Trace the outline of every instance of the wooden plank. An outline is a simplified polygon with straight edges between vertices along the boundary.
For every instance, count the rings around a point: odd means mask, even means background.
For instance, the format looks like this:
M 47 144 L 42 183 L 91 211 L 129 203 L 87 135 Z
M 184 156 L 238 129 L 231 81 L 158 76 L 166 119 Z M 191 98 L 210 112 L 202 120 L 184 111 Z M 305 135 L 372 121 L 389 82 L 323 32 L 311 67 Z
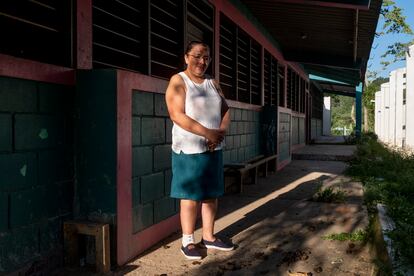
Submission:
M 108 224 L 98 228 L 97 235 L 95 235 L 96 258 L 96 269 L 98 273 L 106 273 L 110 271 L 110 255 L 109 234 L 109 228 Z

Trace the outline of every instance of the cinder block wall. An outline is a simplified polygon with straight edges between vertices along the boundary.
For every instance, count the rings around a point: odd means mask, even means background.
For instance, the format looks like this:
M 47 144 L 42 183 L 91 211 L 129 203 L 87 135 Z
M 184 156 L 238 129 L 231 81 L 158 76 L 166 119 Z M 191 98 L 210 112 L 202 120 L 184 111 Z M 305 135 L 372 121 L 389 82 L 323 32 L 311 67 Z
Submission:
M 133 91 L 132 102 L 132 154 L 133 158 L 132 171 L 132 196 L 133 218 L 133 233 L 139 232 L 179 212 L 179 201 L 169 197 L 170 193 L 172 173 L 171 168 L 171 141 L 172 122 L 169 118 L 164 95 L 160 94 L 140 91 Z M 259 111 L 246 110 L 234 108 L 230 110 L 232 122 L 225 138 L 225 147 L 223 153 L 225 163 L 243 162 L 260 154 L 260 138 Z
M 0 257 L 0 274 L 18 269 L 28 265 L 33 261 L 40 263 L 61 263 L 60 255 L 62 246 L 62 221 L 72 216 L 74 170 L 73 165 L 73 108 L 74 88 L 66 86 L 4 77 L 0 77 Z M 56 258 L 48 258 L 49 254 Z
M 305 142 L 305 119 L 302 117 L 300 117 L 292 116 L 292 145 L 304 144 Z
M 281 161 L 289 160 L 290 156 L 291 134 L 291 115 L 287 113 L 280 112 L 279 117 L 279 131 L 278 135 L 279 143 L 279 153 L 278 160 Z
M 225 145 L 223 153 L 223 157 L 224 163 L 233 163 L 242 162 L 251 159 L 260 154 L 261 149 L 260 138 L 260 113 L 259 111 L 231 108 L 230 112 L 231 116 L 231 123 L 227 134 L 225 138 Z
M 172 122 L 169 118 L 164 95 L 160 94 L 138 91 L 134 91 L 132 97 L 132 169 L 132 196 L 133 218 L 133 232 L 136 233 L 173 215 L 178 212 L 178 201 L 169 197 L 172 173 L 171 170 L 171 138 Z

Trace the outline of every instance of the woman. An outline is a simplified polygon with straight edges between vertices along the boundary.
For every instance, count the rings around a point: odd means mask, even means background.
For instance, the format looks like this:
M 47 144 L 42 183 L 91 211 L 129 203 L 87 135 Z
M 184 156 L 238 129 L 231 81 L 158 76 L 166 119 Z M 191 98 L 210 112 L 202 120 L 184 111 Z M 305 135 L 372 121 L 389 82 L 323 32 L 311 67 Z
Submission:
M 230 121 L 229 109 L 217 82 L 204 74 L 211 60 L 209 47 L 204 43 L 197 41 L 193 41 L 188 44 L 185 55 L 186 70 L 171 77 L 166 93 L 166 101 L 171 120 L 174 122 L 172 133 L 172 167 L 173 175 L 171 189 L 171 197 L 180 198 L 180 220 L 183 234 L 181 252 L 189 259 L 194 260 L 202 257 L 195 244 L 194 235 L 198 207 L 201 203 L 202 227 L 202 238 L 201 242 L 205 247 L 228 251 L 233 250 L 233 245 L 224 242 L 214 236 L 214 224 L 217 207 L 217 198 L 224 194 L 222 150 L 222 142 Z

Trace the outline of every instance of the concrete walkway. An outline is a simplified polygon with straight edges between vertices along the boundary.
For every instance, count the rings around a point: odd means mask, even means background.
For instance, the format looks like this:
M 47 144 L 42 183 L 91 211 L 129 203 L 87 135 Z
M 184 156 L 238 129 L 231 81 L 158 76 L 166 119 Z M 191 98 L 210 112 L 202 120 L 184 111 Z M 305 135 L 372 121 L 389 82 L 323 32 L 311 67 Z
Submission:
M 356 145 L 319 145 L 313 144 L 315 145 L 308 145 L 295 151 L 292 155 L 292 159 L 299 160 L 315 160 L 336 161 L 346 161 L 351 160 L 356 149 Z
M 347 165 L 343 162 L 325 161 L 295 160 L 280 172 L 265 179 L 261 178 L 257 185 L 246 185 L 243 194 L 225 196 L 220 201 L 218 219 L 216 223 L 216 231 L 219 236 L 231 239 L 238 247 L 232 252 L 223 252 L 211 250 L 204 250 L 205 257 L 200 261 L 187 261 L 179 251 L 181 244 L 180 233 L 176 233 L 140 256 L 136 259 L 113 273 L 115 275 L 371 275 L 373 267 L 368 247 L 357 242 L 324 240 L 322 236 L 334 233 L 349 232 L 365 228 L 368 224 L 368 214 L 362 203 L 362 189 L 360 184 L 353 182 L 342 174 Z M 315 202 L 310 200 L 320 185 L 339 187 L 346 192 L 346 202 L 339 204 Z M 199 228 L 195 234 L 197 240 L 201 240 L 201 232 Z

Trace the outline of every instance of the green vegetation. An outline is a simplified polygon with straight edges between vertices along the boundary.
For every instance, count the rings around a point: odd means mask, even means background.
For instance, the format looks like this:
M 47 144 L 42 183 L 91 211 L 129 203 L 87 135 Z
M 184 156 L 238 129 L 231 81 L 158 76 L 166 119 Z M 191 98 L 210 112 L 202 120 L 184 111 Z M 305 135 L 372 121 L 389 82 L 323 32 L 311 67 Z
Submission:
M 332 234 L 325 236 L 322 237 L 322 239 L 327 240 L 348 241 L 359 242 L 366 242 L 368 238 L 368 232 L 360 229 L 361 230 L 354 231 L 356 232 L 348 233 Z
M 392 150 L 387 148 L 377 141 L 375 134 L 366 134 L 361 137 L 358 145 L 356 158 L 350 162 L 350 166 L 347 171 L 348 174 L 359 179 L 363 183 L 365 191 L 365 200 L 370 211 L 373 212 L 377 203 L 382 203 L 387 206 L 388 214 L 395 222 L 396 229 L 388 233 L 397 251 L 397 257 L 401 263 L 414 267 L 414 155 L 407 154 L 400 150 Z
M 376 36 L 382 36 L 388 34 L 401 34 L 412 35 L 414 34 L 410 27 L 406 22 L 406 16 L 403 15 L 403 9 L 397 6 L 394 1 L 390 0 L 384 0 L 382 5 L 380 14 L 381 14 L 383 20 L 382 31 L 376 34 Z M 381 63 L 384 67 L 384 69 L 389 65 L 396 62 L 401 60 L 405 60 L 405 53 L 408 46 L 414 43 L 414 41 L 411 37 L 411 40 L 404 42 L 399 41 L 389 45 L 387 51 L 381 56 L 384 60 Z M 391 57 L 393 60 L 385 60 L 385 59 Z
M 384 78 L 380 77 L 371 82 L 369 82 L 366 86 L 366 87 L 362 96 L 363 105 L 365 109 L 364 112 L 367 112 L 367 127 L 366 131 L 374 131 L 375 119 L 375 93 L 380 90 L 380 85 L 389 81 L 389 78 Z
M 334 187 L 328 187 L 324 189 L 323 189 L 321 185 L 313 198 L 313 201 L 321 202 L 334 203 L 340 203 L 345 201 L 345 192 L 339 189 L 335 189 Z
M 353 129 L 355 124 L 353 112 L 355 100 L 353 97 L 342 96 L 338 95 L 329 95 L 331 98 L 331 121 L 332 119 L 331 126 L 331 133 L 334 135 L 344 135 L 344 131 L 339 129 L 345 128 L 349 131 L 345 134 L 349 134 Z

